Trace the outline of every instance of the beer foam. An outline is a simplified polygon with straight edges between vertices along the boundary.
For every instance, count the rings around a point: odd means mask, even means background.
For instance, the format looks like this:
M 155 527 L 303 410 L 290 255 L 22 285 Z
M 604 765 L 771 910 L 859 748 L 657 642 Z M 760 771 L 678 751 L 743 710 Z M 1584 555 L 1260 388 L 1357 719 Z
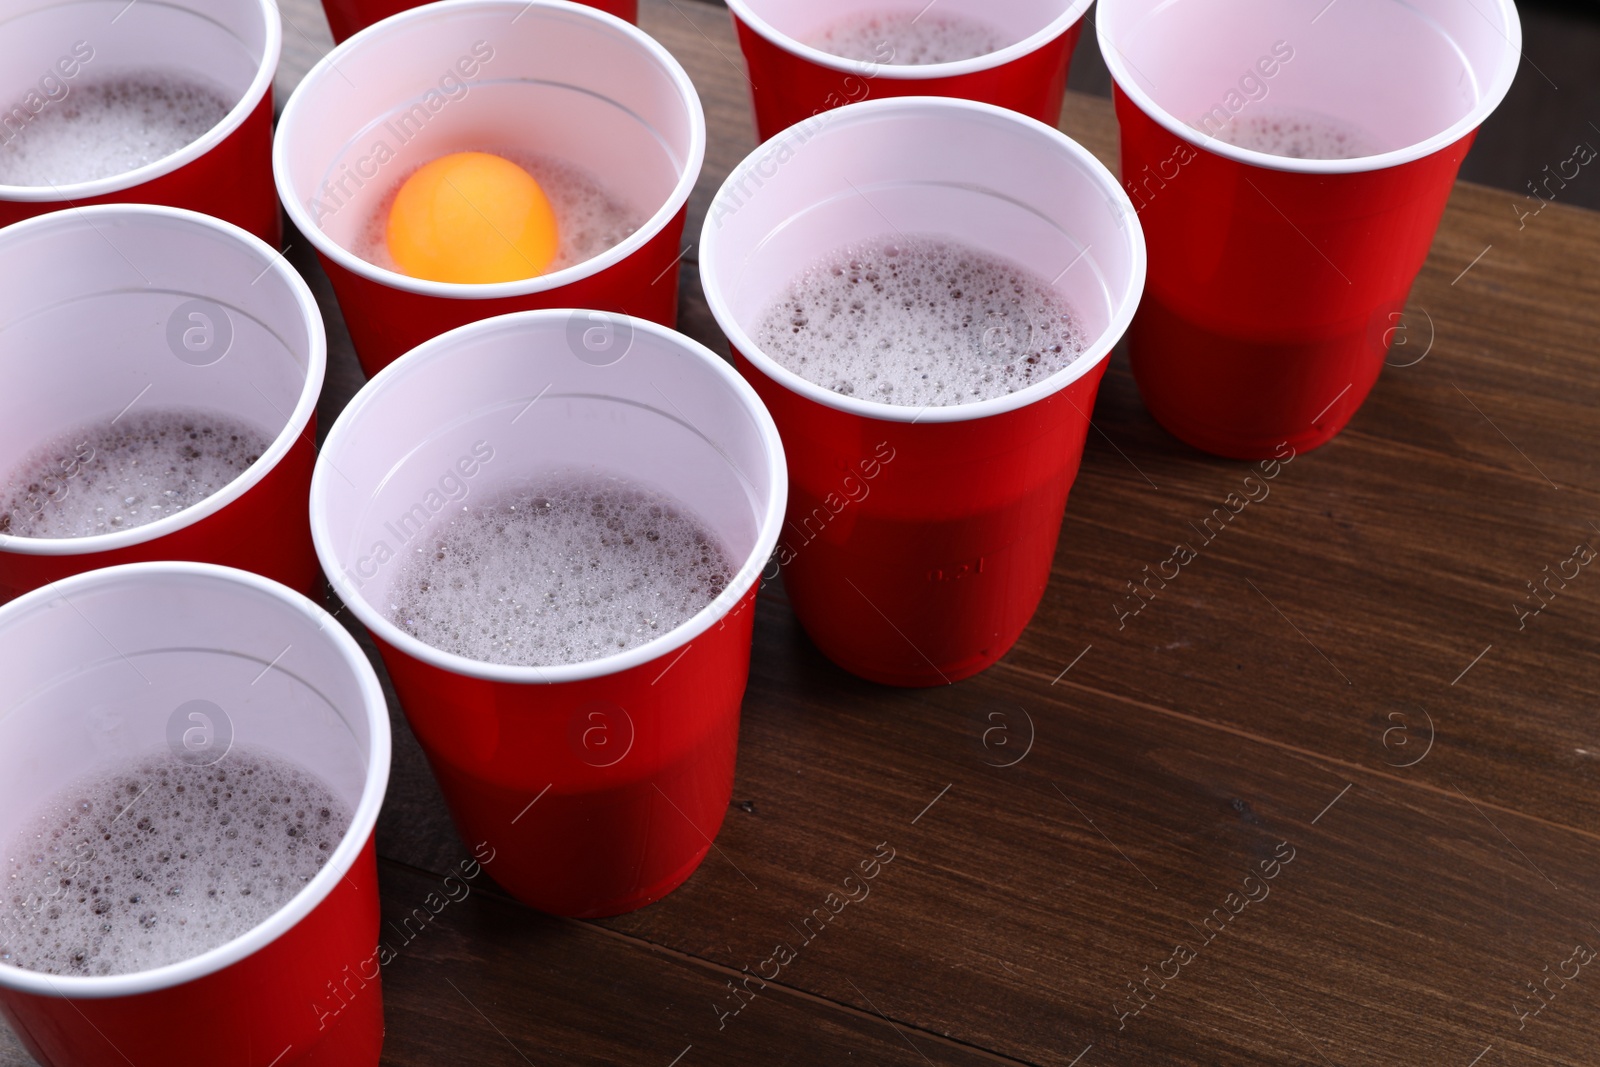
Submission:
M 481 148 L 521 166 L 538 182 L 550 203 L 558 224 L 558 246 L 556 255 L 544 272 L 549 273 L 582 263 L 617 245 L 638 230 L 646 220 L 611 195 L 591 174 L 574 164 L 542 155 L 499 148 Z M 382 269 L 404 274 L 390 254 L 387 243 L 387 226 L 391 210 L 402 185 L 421 164 L 398 176 L 392 188 L 382 197 L 350 251 Z
M 723 546 L 685 506 L 668 497 L 615 476 L 557 472 L 502 491 L 482 505 L 465 507 L 424 534 L 389 592 L 391 616 L 399 626 L 430 646 L 483 662 L 534 666 L 578 663 L 618 653 L 668 633 L 708 605 L 731 581 L 735 571 Z
M 1240 115 L 1216 134 L 1216 138 L 1237 147 L 1288 158 L 1307 159 L 1347 159 L 1378 154 L 1383 151 L 1377 139 L 1351 123 L 1309 111 L 1268 110 Z
M 1073 311 L 1046 279 L 1021 266 L 950 239 L 923 235 L 895 236 L 844 246 L 800 273 L 763 314 L 753 335 L 761 351 L 806 380 L 845 396 L 910 407 L 950 406 L 1002 397 L 1041 381 L 1071 364 L 1087 343 Z
M 184 149 L 225 118 L 232 105 L 223 93 L 187 76 L 160 72 L 146 72 L 72 85 L 63 99 L 48 103 L 15 134 L 8 124 L 0 149 L 0 184 L 36 187 L 77 183 L 116 176 L 155 162 Z
M 833 23 L 805 43 L 820 50 L 845 59 L 894 65 L 923 65 L 959 61 L 989 54 L 1015 43 L 1014 37 L 983 21 L 965 16 L 937 13 L 924 9 L 920 14 L 909 10 L 891 12 L 859 13 Z
M 23 537 L 68 538 L 91 536 L 139 527 L 197 504 L 233 481 L 261 456 L 271 444 L 272 436 L 226 414 L 195 410 L 156 411 L 97 421 L 60 436 L 35 450 L 0 482 L 0 533 Z
M 349 826 L 351 813 L 321 780 L 275 755 L 237 746 L 213 766 L 195 766 L 164 751 L 85 780 L 51 797 L 13 839 L 3 857 L 4 886 L 0 890 L 0 964 L 64 976 L 100 976 L 138 972 L 190 959 L 249 932 L 287 904 L 324 866 Z

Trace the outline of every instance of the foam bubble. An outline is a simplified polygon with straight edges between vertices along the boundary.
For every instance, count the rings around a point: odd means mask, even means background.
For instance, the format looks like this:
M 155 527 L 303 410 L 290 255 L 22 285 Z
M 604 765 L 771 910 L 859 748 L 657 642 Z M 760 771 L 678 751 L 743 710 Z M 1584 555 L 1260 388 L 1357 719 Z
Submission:
M 47 105 L 14 135 L 9 125 L 0 148 L 0 184 L 38 187 L 71 184 L 119 175 L 157 161 L 182 150 L 220 122 L 233 106 L 223 93 L 187 76 L 153 71 L 68 86 L 67 96 Z
M 23 828 L 0 859 L 0 963 L 67 977 L 133 973 L 189 959 L 245 934 L 283 907 L 324 866 L 349 826 L 351 813 L 321 780 L 277 756 L 237 746 L 218 764 L 199 768 L 163 752 L 85 780 L 53 796 Z
M 591 174 L 574 164 L 541 155 L 501 148 L 480 149 L 514 162 L 532 175 L 546 194 L 558 222 L 558 252 L 544 272 L 549 273 L 582 263 L 617 245 L 638 230 L 645 220 L 609 193 Z M 389 216 L 399 189 L 421 164 L 398 176 L 393 187 L 381 198 L 350 251 L 382 269 L 403 273 L 387 249 L 387 228 Z
M 709 604 L 732 580 L 734 569 L 723 546 L 687 508 L 671 498 L 618 477 L 557 472 L 502 492 L 483 505 L 467 507 L 423 534 L 390 591 L 391 615 L 403 629 L 434 647 L 480 661 L 516 665 L 548 665 L 583 662 L 623 651 L 669 632 Z
M 114 422 L 102 419 L 60 436 L 35 450 L 0 481 L 0 533 L 23 537 L 66 538 L 90 536 L 138 527 L 194 506 L 234 480 L 269 448 L 272 438 L 256 428 L 222 413 L 182 410 L 124 414 Z
M 1348 159 L 1378 154 L 1383 151 L 1377 139 L 1351 123 L 1309 111 L 1266 110 L 1243 113 L 1216 134 L 1218 139 L 1237 147 L 1288 158 L 1309 159 Z
M 1069 365 L 1082 351 L 1086 340 L 1069 305 L 1053 290 L 1049 281 L 1021 266 L 953 240 L 922 235 L 893 236 L 843 247 L 802 272 L 765 311 L 753 336 L 763 352 L 801 377 L 842 395 L 904 406 L 949 406 L 1001 397 L 1037 383 Z
M 1014 37 L 983 21 L 965 16 L 933 12 L 926 9 L 921 13 L 909 10 L 855 14 L 831 24 L 805 43 L 840 58 L 893 65 L 921 65 L 959 61 L 989 54 L 1015 43 Z

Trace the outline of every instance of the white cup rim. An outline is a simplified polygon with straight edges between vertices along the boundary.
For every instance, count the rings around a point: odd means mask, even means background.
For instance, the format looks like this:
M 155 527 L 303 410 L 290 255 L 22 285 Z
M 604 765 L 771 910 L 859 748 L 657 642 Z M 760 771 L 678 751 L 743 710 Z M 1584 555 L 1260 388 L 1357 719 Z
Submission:
M 0 552 L 42 556 L 74 556 L 113 551 L 152 541 L 209 518 L 253 489 L 279 464 L 306 430 L 315 411 L 325 375 L 327 354 L 325 326 L 318 305 L 307 283 L 279 252 L 248 231 L 226 221 L 184 209 L 144 204 L 110 204 L 69 208 L 40 215 L 0 229 L 0 255 L 8 243 L 57 226 L 75 225 L 81 216 L 92 228 L 96 221 L 122 217 L 164 218 L 216 233 L 240 243 L 263 258 L 263 276 L 270 272 L 287 287 L 307 327 L 310 340 L 305 380 L 296 404 L 284 425 L 261 456 L 233 480 L 203 500 L 159 520 L 124 530 L 81 537 L 39 538 L 0 534 Z
M 734 348 L 761 373 L 789 391 L 821 405 L 858 416 L 890 422 L 932 424 L 972 421 L 1018 410 L 1065 389 L 1104 362 L 1131 323 L 1144 287 L 1146 272 L 1146 247 L 1135 209 L 1121 184 L 1091 152 L 1057 129 L 1005 108 L 963 99 L 913 96 L 870 100 L 823 112 L 765 142 L 736 166 L 714 198 L 703 229 L 700 244 L 700 271 L 705 297 L 717 323 Z M 1003 396 L 970 403 L 919 408 L 845 396 L 802 377 L 763 352 L 732 312 L 720 285 L 715 283 L 721 250 L 714 228 L 718 205 L 754 168 L 788 139 L 797 139 L 796 154 L 829 127 L 870 120 L 881 112 L 931 112 L 970 112 L 1016 125 L 1020 133 L 1047 138 L 1092 174 L 1110 200 L 1122 213 L 1132 245 L 1128 285 L 1117 297 L 1113 315 L 1103 331 L 1070 364 L 1039 382 Z
M 1161 106 L 1135 81 L 1131 66 L 1110 39 L 1111 30 L 1103 8 L 1116 6 L 1117 0 L 1101 0 L 1101 16 L 1096 23 L 1097 43 L 1118 89 L 1147 116 L 1186 143 L 1207 152 L 1262 169 L 1318 175 L 1361 173 L 1391 168 L 1429 156 L 1452 145 L 1476 129 L 1497 108 L 1509 90 L 1519 67 L 1515 61 L 1502 62 L 1494 80 L 1490 83 L 1476 105 L 1466 115 L 1447 128 L 1413 144 L 1380 154 L 1344 159 L 1296 159 L 1238 147 L 1199 131 Z M 1503 35 L 1502 58 L 1521 55 L 1522 32 L 1514 0 L 1491 0 L 1497 12 L 1505 18 L 1509 33 Z
M 358 420 L 386 389 L 437 360 L 450 358 L 461 341 L 502 331 L 515 332 L 527 327 L 562 326 L 582 309 L 542 309 L 507 314 L 470 323 L 426 341 L 381 370 L 353 398 L 331 428 L 313 474 L 310 511 L 313 540 L 324 571 L 339 598 L 376 637 L 407 656 L 449 673 L 500 683 L 549 685 L 569 683 L 614 675 L 651 662 L 689 644 L 726 617 L 758 579 L 777 543 L 787 507 L 788 483 L 786 459 L 778 429 L 757 393 L 731 365 L 694 339 L 648 320 L 623 315 L 636 337 L 644 333 L 676 346 L 706 364 L 734 393 L 752 419 L 764 445 L 769 492 L 755 542 L 729 584 L 710 603 L 675 628 L 647 642 L 615 654 L 571 664 L 524 666 L 491 663 L 440 650 L 407 633 L 374 606 L 350 577 L 348 565 L 330 530 L 325 500 L 332 493 L 343 491 L 331 466 L 345 439 L 358 432 Z
M 24 186 L 0 184 L 0 201 L 43 203 L 67 203 L 106 195 L 130 189 L 175 171 L 199 158 L 220 144 L 244 123 L 271 89 L 282 48 L 281 17 L 275 0 L 256 0 L 265 24 L 266 34 L 261 61 L 255 75 L 240 101 L 214 126 L 182 149 L 146 165 L 107 177 L 64 185 Z
M 1069 0 L 1063 11 L 1045 26 L 1022 40 L 995 51 L 967 59 L 934 64 L 898 65 L 848 59 L 831 54 L 786 35 L 753 11 L 750 0 L 726 0 L 728 7 L 739 20 L 770 43 L 813 64 L 866 78 L 879 77 L 889 80 L 911 81 L 955 77 L 997 68 L 1036 51 L 1063 34 L 1084 15 L 1093 0 Z
M 391 755 L 391 737 L 385 696 L 373 668 L 358 644 L 331 615 L 302 595 L 270 579 L 246 571 L 211 564 L 178 562 L 141 562 L 85 572 L 37 589 L 0 607 L 0 631 L 14 619 L 59 598 L 102 586 L 170 577 L 195 577 L 241 585 L 267 595 L 325 632 L 360 687 L 371 745 L 364 785 L 350 825 L 325 864 L 289 902 L 245 934 L 188 959 L 148 970 L 101 977 L 59 976 L 0 964 L 0 988 L 37 996 L 70 999 L 97 999 L 135 996 L 178 986 L 212 975 L 261 951 L 306 918 L 348 874 L 372 834 L 387 787 Z
M 654 240 L 686 204 L 702 169 L 708 137 L 703 107 L 688 73 L 664 46 L 632 24 L 601 10 L 567 0 L 440 0 L 386 18 L 347 38 L 314 66 L 291 95 L 280 117 L 273 147 L 273 169 L 279 197 L 294 226 L 311 242 L 319 253 L 348 272 L 393 289 L 444 299 L 484 300 L 526 296 L 566 286 L 609 269 Z M 327 236 L 303 204 L 290 178 L 288 140 L 299 123 L 315 121 L 314 115 L 301 118 L 310 88 L 325 78 L 350 51 L 410 23 L 449 19 L 458 11 L 496 8 L 515 13 L 518 18 L 536 8 L 592 21 L 626 37 L 668 73 L 688 110 L 690 143 L 682 172 L 669 197 L 633 234 L 590 259 L 533 278 L 491 283 L 451 283 L 416 278 L 370 263 Z

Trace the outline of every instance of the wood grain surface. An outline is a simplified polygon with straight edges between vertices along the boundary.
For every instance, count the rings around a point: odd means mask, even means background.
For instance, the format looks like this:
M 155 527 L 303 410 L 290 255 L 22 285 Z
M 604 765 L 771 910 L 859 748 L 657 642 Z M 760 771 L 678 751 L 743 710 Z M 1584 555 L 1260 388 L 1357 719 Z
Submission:
M 1600 1053 L 1600 970 L 1561 980 L 1577 945 L 1600 946 L 1600 574 L 1584 570 L 1530 617 L 1527 590 L 1586 542 L 1600 547 L 1599 215 L 1555 204 L 1520 228 L 1507 193 L 1458 184 L 1382 380 L 1345 434 L 1285 466 L 1270 488 L 1134 615 L 1128 592 L 1237 487 L 1250 467 L 1198 454 L 1165 435 L 1143 410 L 1121 353 L 1107 374 L 1044 603 L 1017 647 L 995 668 L 950 688 L 903 692 L 860 681 L 832 666 L 807 642 L 776 585 L 759 604 L 734 803 L 705 865 L 665 901 L 619 919 L 589 924 L 540 916 L 483 882 L 434 921 L 386 971 L 387 1062 L 397 1065 L 597 1063 L 676 1067 L 717 1064 L 1413 1065 L 1593 1064 Z M 743 71 L 725 9 L 691 0 L 643 0 L 640 23 L 684 62 L 703 98 L 711 133 L 704 173 L 690 205 L 680 329 L 725 353 L 699 290 L 694 245 L 709 196 L 754 143 Z M 396 768 L 378 832 L 386 915 L 403 916 L 467 856 L 391 693 Z M 870 887 L 750 1000 L 730 993 L 861 860 L 885 845 L 896 855 Z M 310 279 L 328 319 L 332 359 L 320 416 L 325 429 L 362 382 L 332 297 L 303 239 L 291 234 L 289 257 Z M 315 0 L 288 0 L 280 100 L 328 44 Z M 1116 125 L 1106 101 L 1070 94 L 1060 126 L 1115 167 Z M 30 1061 L 0 1032 L 0 1064 Z

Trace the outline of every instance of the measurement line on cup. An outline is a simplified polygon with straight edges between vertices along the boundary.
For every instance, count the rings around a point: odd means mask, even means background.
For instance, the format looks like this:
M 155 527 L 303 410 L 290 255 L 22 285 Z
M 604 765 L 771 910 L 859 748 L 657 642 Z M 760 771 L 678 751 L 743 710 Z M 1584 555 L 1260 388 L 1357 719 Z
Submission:
M 535 804 L 543 797 L 553 785 L 553 782 L 542 789 L 538 795 L 526 805 L 518 815 L 511 820 L 511 824 L 514 825 Z
M 1451 283 L 1452 287 L 1464 277 L 1466 273 L 1472 269 L 1487 253 L 1494 246 L 1490 244 L 1481 252 L 1474 259 Z
M 759 888 L 754 883 L 711 838 L 707 836 L 701 828 L 660 788 L 659 784 L 652 782 L 652 786 L 663 798 L 670 805 L 706 840 L 709 846 L 717 851 L 742 878 L 759 892 Z

